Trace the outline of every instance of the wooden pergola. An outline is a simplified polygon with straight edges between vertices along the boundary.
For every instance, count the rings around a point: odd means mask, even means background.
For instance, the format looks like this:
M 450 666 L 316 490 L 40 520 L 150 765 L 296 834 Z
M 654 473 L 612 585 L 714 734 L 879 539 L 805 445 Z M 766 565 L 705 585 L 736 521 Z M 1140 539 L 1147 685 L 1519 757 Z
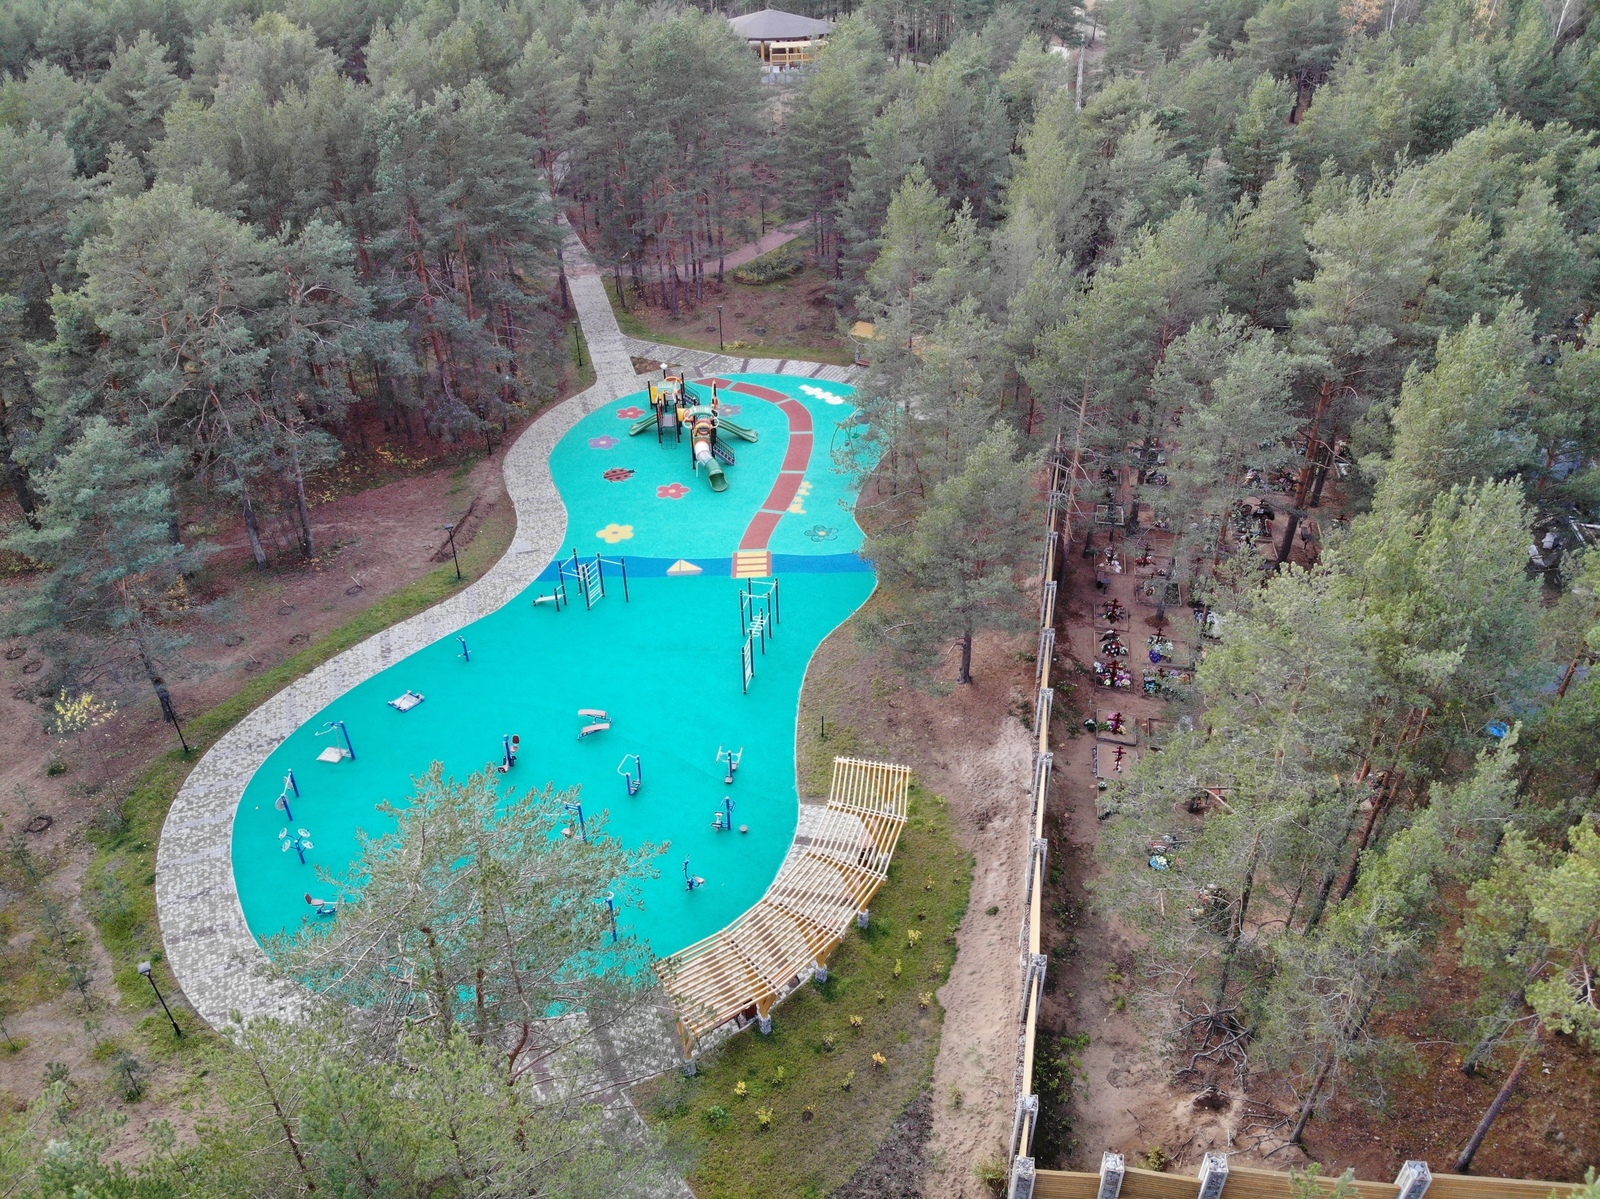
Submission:
M 675 1008 L 686 1054 L 692 1059 L 703 1036 L 732 1020 L 769 1020 L 772 1009 L 825 962 L 886 879 L 891 858 L 907 818 L 909 767 L 847 758 L 835 758 L 830 797 L 808 847 L 790 855 L 763 899 L 728 927 L 656 963 L 656 969 Z

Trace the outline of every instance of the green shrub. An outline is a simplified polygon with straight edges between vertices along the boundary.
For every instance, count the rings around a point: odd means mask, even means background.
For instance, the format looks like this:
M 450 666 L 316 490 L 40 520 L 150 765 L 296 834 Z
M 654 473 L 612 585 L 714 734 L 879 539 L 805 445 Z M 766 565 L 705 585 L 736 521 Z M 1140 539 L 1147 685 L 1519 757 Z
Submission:
M 735 269 L 731 273 L 734 280 L 743 284 L 760 286 L 790 278 L 802 271 L 805 265 L 803 256 L 792 249 L 792 242 L 766 253 Z

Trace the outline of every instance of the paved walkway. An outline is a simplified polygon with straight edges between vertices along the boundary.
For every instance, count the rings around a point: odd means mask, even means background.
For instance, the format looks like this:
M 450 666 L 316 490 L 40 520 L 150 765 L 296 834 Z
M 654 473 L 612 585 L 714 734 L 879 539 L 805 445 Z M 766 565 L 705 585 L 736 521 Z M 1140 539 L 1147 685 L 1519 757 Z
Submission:
M 727 254 L 720 259 L 724 268 L 729 271 L 802 236 L 807 230 L 807 220 L 803 219 L 770 230 L 758 239 Z M 707 259 L 705 264 L 710 265 L 716 259 Z
M 725 270 L 730 271 L 760 256 L 797 239 L 806 233 L 808 222 L 803 219 L 770 230 L 756 240 L 739 247 L 720 257 L 712 255 L 701 259 L 703 267 L 714 268 L 720 260 Z M 603 269 L 597 265 L 583 251 L 581 264 L 569 249 L 566 253 L 567 272 L 570 280 L 578 270 L 593 274 L 604 274 Z M 652 273 L 651 268 L 647 268 L 647 273 Z M 655 270 L 652 277 L 660 272 Z
M 629 356 L 651 362 L 683 367 L 689 376 L 700 378 L 738 373 L 756 372 L 800 376 L 849 385 L 857 384 L 865 372 L 865 368 L 856 366 L 839 366 L 802 359 L 774 359 L 742 357 L 690 349 L 668 343 L 653 342 L 625 336 L 620 339 Z

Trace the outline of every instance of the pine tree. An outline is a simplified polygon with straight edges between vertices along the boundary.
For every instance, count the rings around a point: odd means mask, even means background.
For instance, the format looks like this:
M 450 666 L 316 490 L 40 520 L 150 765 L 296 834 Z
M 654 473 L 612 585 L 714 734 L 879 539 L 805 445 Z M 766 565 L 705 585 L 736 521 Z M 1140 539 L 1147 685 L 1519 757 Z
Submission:
M 598 898 L 613 891 L 622 908 L 637 902 L 636 880 L 653 869 L 654 845 L 626 849 L 605 834 L 603 813 L 589 813 L 584 837 L 561 832 L 570 819 L 562 805 L 578 800 L 575 792 L 502 793 L 488 769 L 458 782 L 437 763 L 420 779 L 408 807 L 383 809 L 397 821 L 395 831 L 368 842 L 346 876 L 323 879 L 348 895 L 333 929 L 310 928 L 294 942 L 280 947 L 279 968 L 330 999 L 358 1005 L 391 1032 L 426 1017 L 430 1036 L 446 1045 L 458 1029 L 499 1056 L 502 1078 L 515 1083 L 575 1034 L 565 1023 L 548 1019 L 552 1010 L 590 1012 L 592 1020 L 622 1020 L 642 992 L 642 948 L 628 941 L 601 953 L 605 914 Z
M 840 210 L 850 193 L 853 161 L 866 153 L 865 131 L 876 110 L 876 93 L 883 70 L 882 42 L 874 28 L 856 18 L 836 25 L 812 70 L 804 77 L 784 115 L 777 137 L 780 170 L 788 206 L 811 221 L 814 251 L 831 260 L 838 274 L 841 245 L 838 224 Z
M 1225 157 L 1237 186 L 1248 193 L 1258 192 L 1279 160 L 1290 134 L 1289 115 L 1293 108 L 1294 96 L 1287 82 L 1265 74 L 1257 77 L 1245 99 L 1244 106 L 1237 119 Z
M 1018 456 L 1019 440 L 1011 429 L 1003 425 L 991 428 L 971 451 L 960 471 L 936 486 L 909 531 L 872 537 L 866 550 L 892 589 L 892 604 L 873 629 L 920 672 L 933 676 L 953 641 L 960 653 L 956 682 L 970 684 L 974 636 L 983 629 L 1015 630 L 1027 622 L 1028 602 L 1018 588 L 1018 568 L 1031 557 L 1036 539 L 1028 516 L 1038 502 L 1034 490 L 1035 460 Z
M 179 584 L 182 576 L 196 567 L 201 553 L 173 540 L 169 534 L 176 504 L 168 482 L 175 470 L 175 453 L 144 454 L 127 429 L 95 416 L 53 468 L 39 477 L 38 527 L 15 527 L 3 543 L 7 549 L 38 563 L 44 573 L 6 607 L 5 623 L 13 634 L 53 630 L 77 639 L 71 654 L 78 672 L 91 675 L 121 660 L 134 661 L 160 697 L 165 695 L 158 659 L 181 637 L 175 628 L 187 601 Z

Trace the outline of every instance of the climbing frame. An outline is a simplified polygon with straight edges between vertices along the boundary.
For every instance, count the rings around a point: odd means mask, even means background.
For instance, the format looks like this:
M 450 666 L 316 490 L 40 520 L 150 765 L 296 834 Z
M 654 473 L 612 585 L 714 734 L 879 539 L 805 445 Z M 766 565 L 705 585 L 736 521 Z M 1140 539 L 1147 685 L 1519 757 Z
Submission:
M 769 1018 L 772 1008 L 822 965 L 886 879 L 890 861 L 907 818 L 910 771 L 908 767 L 840 757 L 835 759 L 830 797 L 804 849 L 791 853 L 763 899 L 728 927 L 656 963 L 656 969 L 676 1011 L 685 1050 L 691 1059 L 705 1035 L 735 1018 Z

